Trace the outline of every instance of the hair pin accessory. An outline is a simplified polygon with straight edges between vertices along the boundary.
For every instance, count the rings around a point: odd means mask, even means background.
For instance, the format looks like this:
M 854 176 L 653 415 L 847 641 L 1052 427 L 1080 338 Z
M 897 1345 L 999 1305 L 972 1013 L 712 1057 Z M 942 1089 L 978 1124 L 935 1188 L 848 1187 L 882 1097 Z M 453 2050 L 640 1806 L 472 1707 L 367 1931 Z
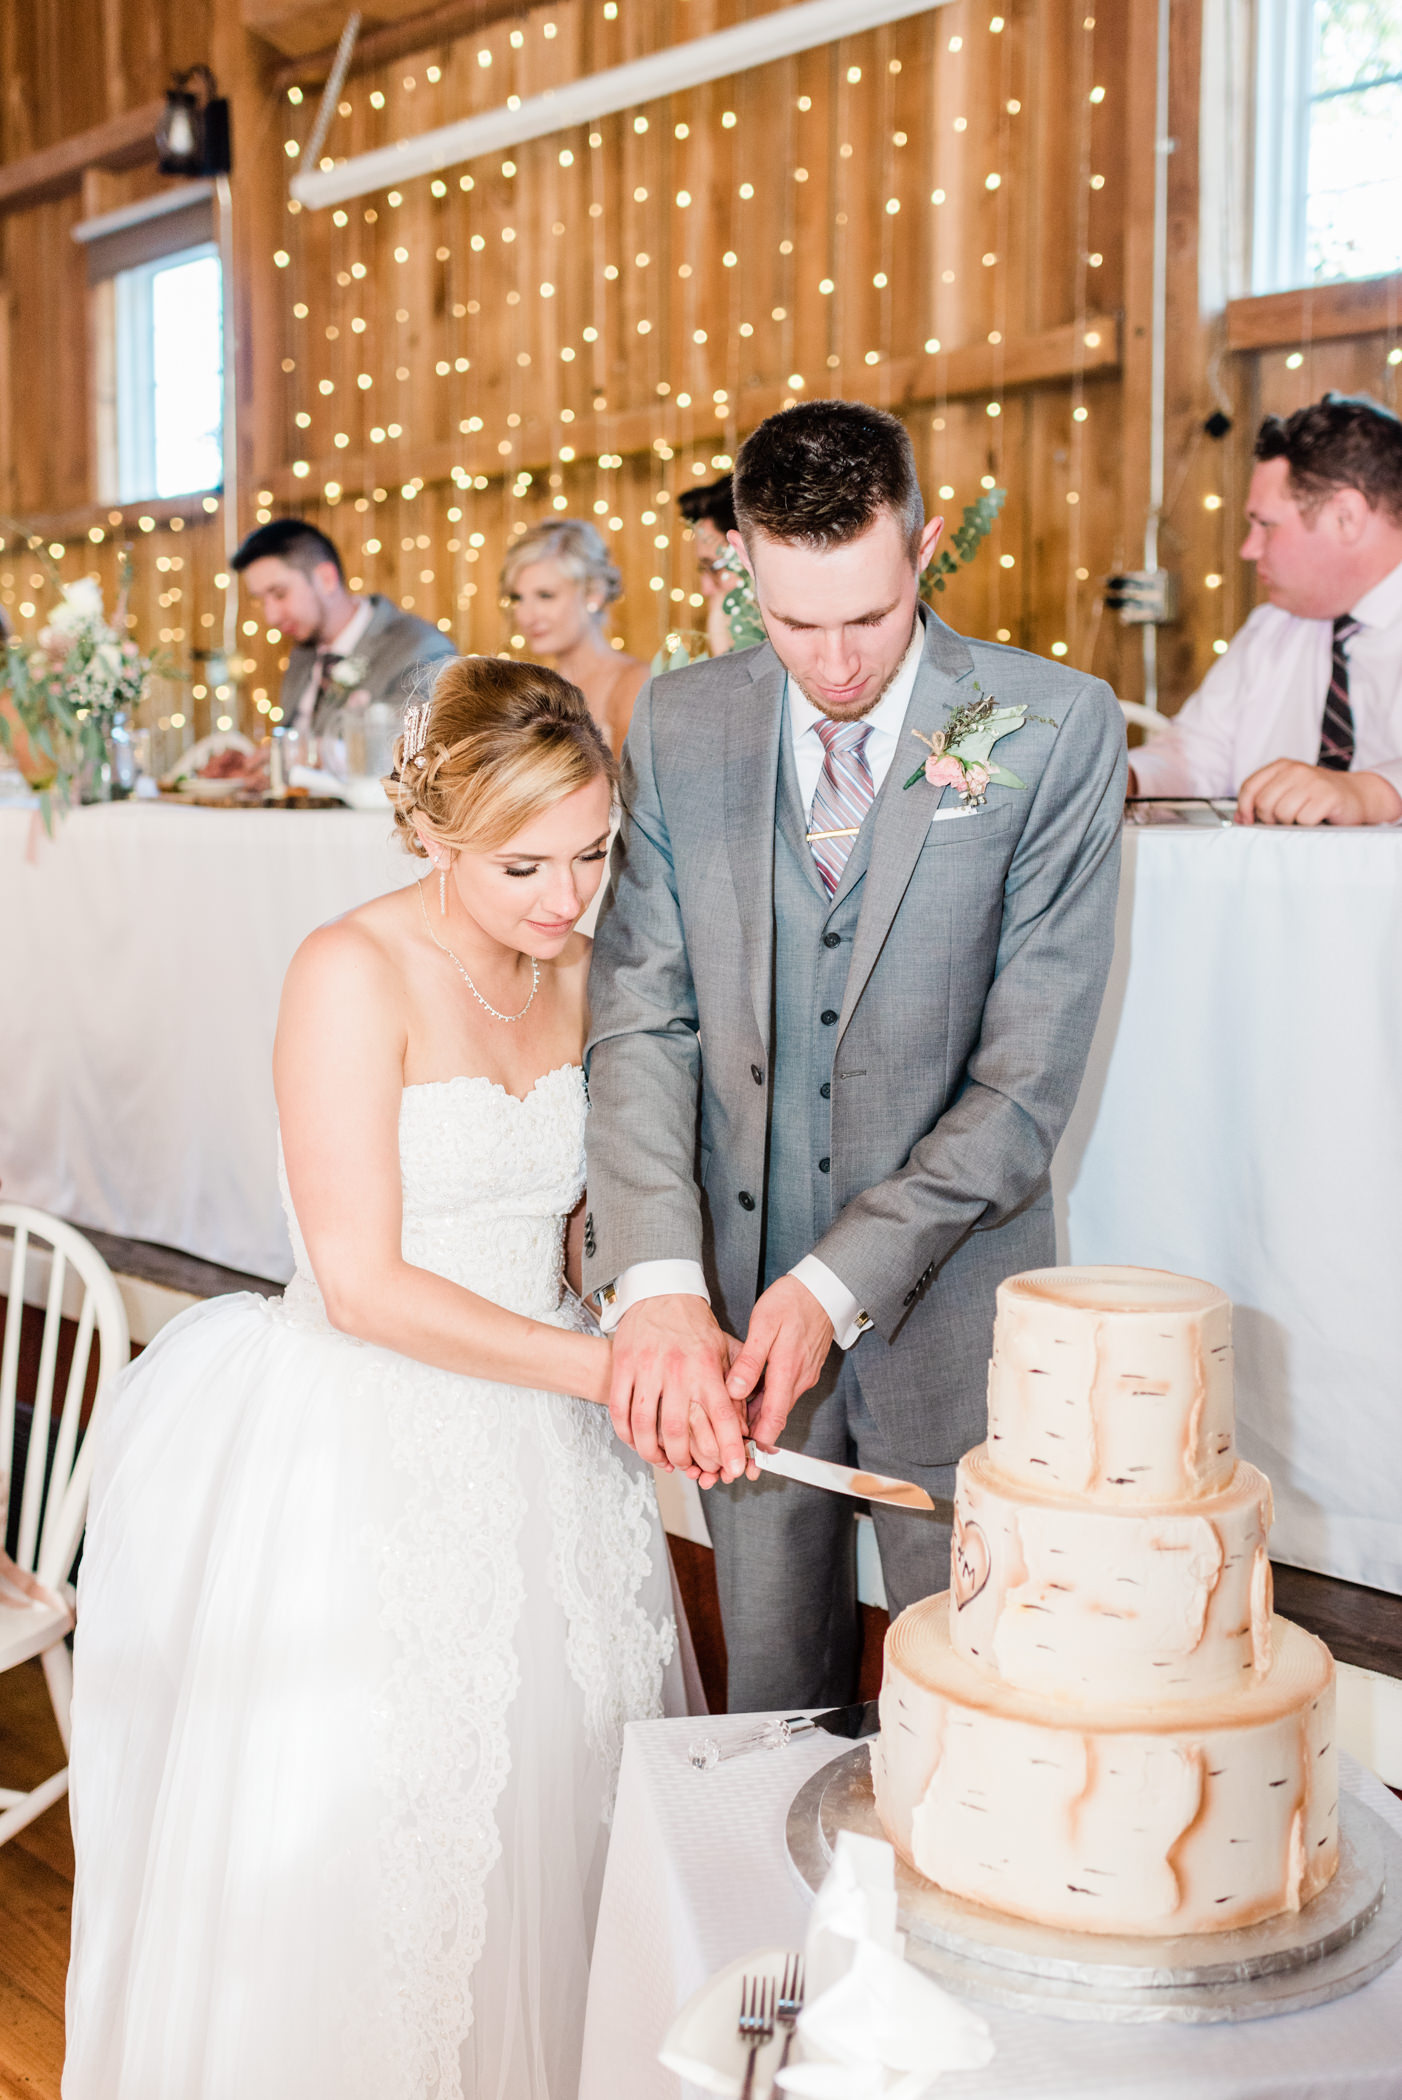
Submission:
M 425 745 L 430 713 L 430 703 L 424 702 L 407 710 L 404 719 L 401 750 L 401 771 L 419 756 Z

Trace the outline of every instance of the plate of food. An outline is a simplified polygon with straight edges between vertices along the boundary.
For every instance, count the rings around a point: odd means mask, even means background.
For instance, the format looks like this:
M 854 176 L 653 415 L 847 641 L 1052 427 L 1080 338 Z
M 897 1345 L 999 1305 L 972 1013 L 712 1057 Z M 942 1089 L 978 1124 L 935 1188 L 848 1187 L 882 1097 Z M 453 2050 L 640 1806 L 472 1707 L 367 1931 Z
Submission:
M 257 746 L 239 732 L 217 732 L 189 746 L 175 766 L 161 778 L 160 787 L 165 794 L 200 803 L 224 803 L 246 795 L 262 796 L 267 786 L 267 762 Z

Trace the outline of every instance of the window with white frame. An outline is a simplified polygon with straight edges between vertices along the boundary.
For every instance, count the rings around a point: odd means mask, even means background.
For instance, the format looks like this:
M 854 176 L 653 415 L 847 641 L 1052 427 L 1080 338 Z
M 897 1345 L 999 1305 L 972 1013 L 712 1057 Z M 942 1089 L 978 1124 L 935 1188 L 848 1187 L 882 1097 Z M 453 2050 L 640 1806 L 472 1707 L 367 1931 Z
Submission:
M 222 477 L 222 407 L 223 381 L 221 264 L 217 250 L 210 244 L 178 253 L 115 275 L 114 293 L 117 501 L 173 497 L 218 486 Z
M 1253 290 L 1262 292 L 1387 273 L 1402 265 L 1402 0 L 1258 0 L 1256 166 L 1252 255 Z
M 223 288 L 220 252 L 215 240 L 213 184 L 189 183 L 77 226 L 74 236 L 85 244 L 94 308 L 96 446 L 99 500 L 125 503 L 172 497 L 217 488 L 223 479 Z

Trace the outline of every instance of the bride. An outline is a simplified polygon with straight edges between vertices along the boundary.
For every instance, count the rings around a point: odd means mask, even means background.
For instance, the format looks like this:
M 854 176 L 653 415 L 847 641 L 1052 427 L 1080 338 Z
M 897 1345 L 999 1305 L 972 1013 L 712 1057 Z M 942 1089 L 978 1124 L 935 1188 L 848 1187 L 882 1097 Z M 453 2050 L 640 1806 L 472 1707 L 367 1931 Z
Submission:
M 582 1182 L 586 941 L 573 930 L 602 875 L 616 764 L 577 689 L 535 665 L 473 657 L 447 663 L 401 744 L 395 822 L 429 873 L 312 934 L 291 963 L 279 1016 L 275 1073 L 296 1273 L 281 1302 L 236 1296 L 192 1308 L 135 1363 L 105 1407 L 81 1580 L 70 1775 L 77 1870 L 64 2100 L 573 2100 L 589 1949 L 623 1724 L 659 1713 L 674 1642 L 665 1554 L 649 1477 L 608 1430 L 609 1351 L 574 1293 Z

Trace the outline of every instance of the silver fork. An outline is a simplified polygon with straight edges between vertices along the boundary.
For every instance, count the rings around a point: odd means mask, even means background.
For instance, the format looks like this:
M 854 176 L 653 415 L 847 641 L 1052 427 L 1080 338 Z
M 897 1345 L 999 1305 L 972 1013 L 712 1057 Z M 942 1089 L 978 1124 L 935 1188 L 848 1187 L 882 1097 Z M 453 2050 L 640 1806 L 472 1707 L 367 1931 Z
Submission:
M 787 2067 L 797 2020 L 804 2006 L 804 1964 L 802 1956 L 796 1954 L 787 1957 L 782 1981 L 779 1988 L 776 2010 L 777 2021 L 785 2030 L 784 2047 L 777 2070 Z
M 741 2005 L 737 2031 L 740 2040 L 748 2045 L 747 2065 L 740 2100 L 752 2100 L 754 2076 L 757 2056 L 760 2050 L 773 2036 L 775 2013 L 774 1985 L 773 1981 L 745 1976 L 742 1980 Z

